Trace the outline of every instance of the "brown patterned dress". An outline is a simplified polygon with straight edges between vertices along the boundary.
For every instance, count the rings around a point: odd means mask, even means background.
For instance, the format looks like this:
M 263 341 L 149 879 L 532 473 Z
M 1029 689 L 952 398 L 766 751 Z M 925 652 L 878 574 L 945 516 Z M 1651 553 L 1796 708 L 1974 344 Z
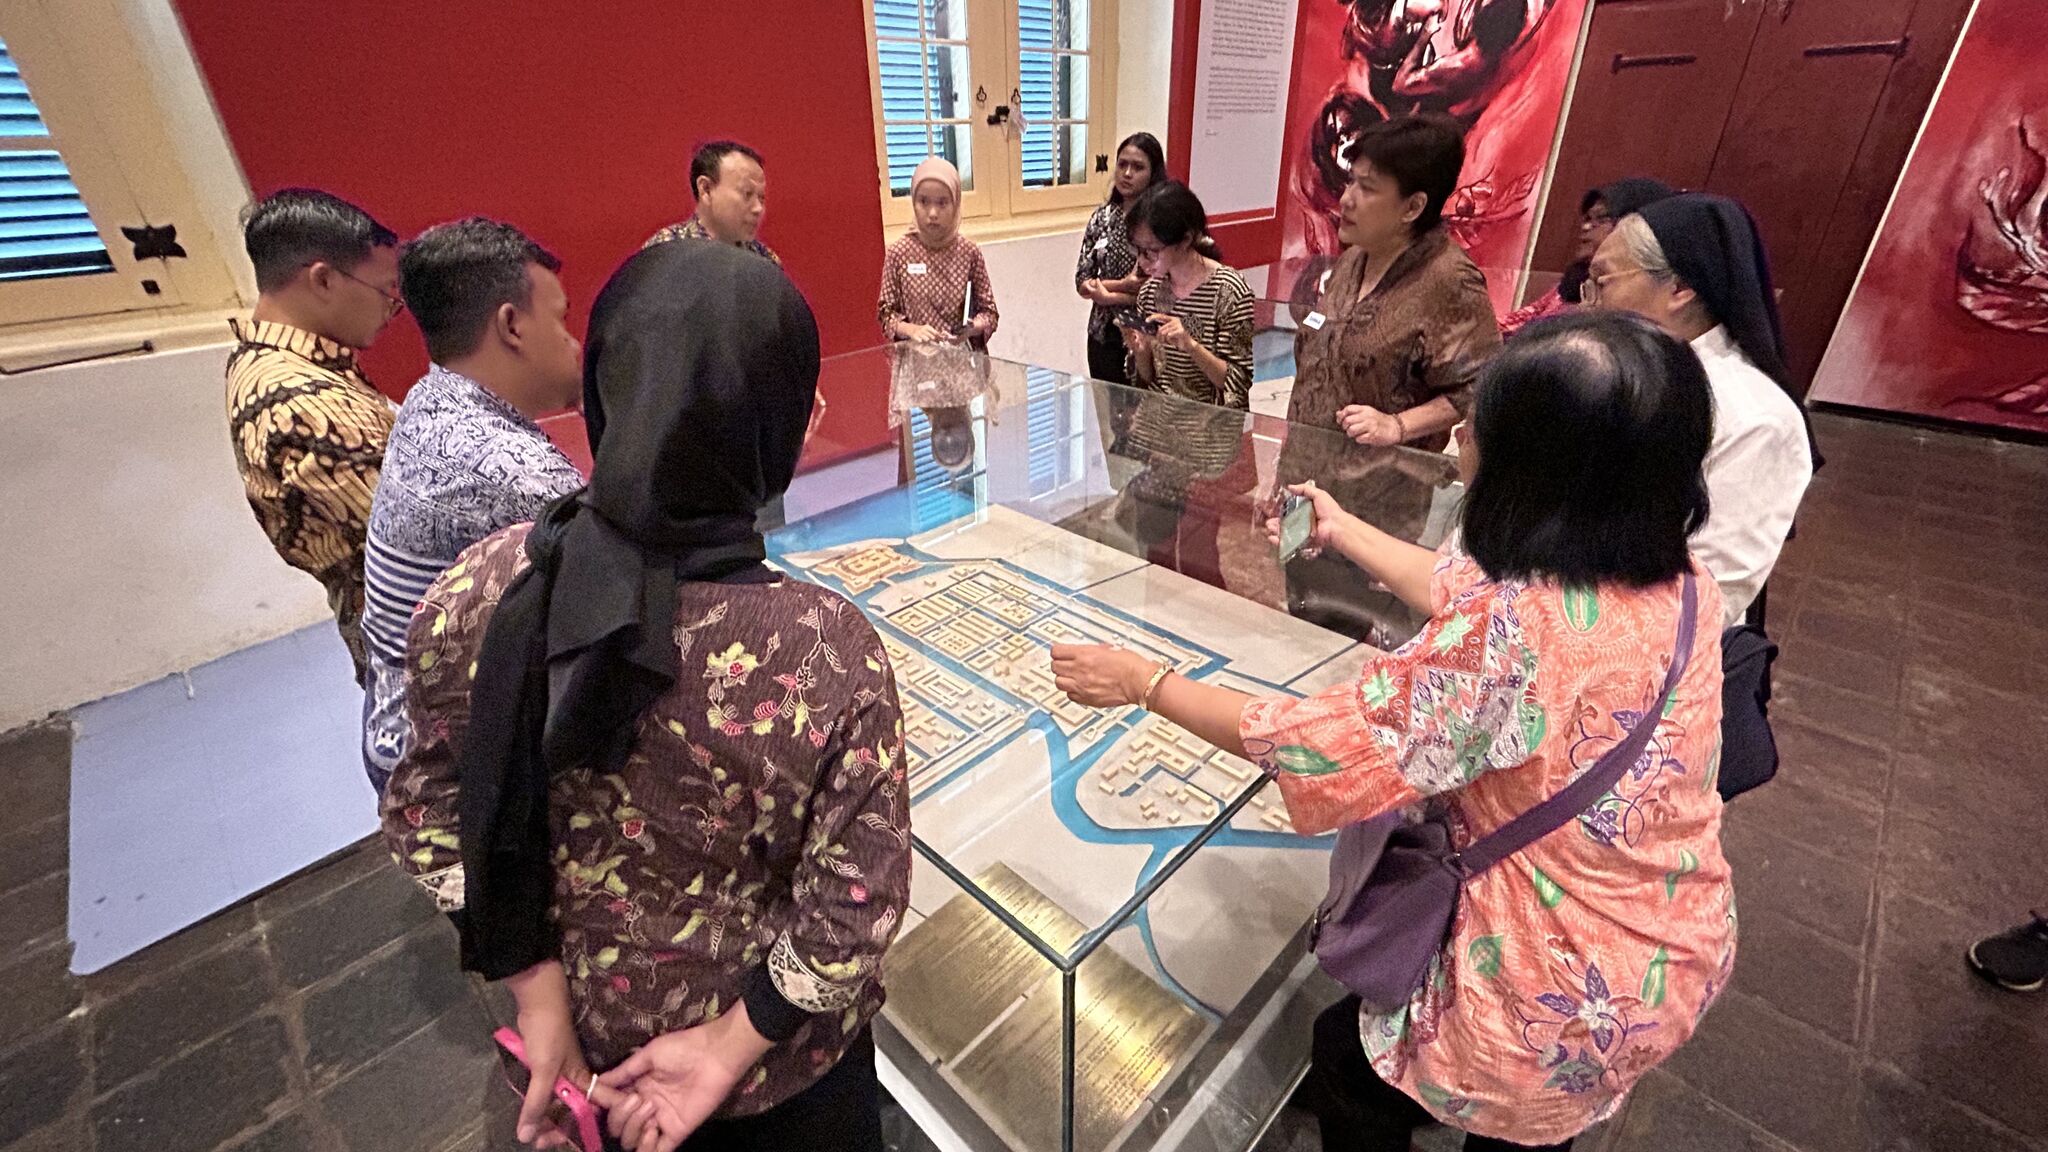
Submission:
M 855 606 L 826 589 L 786 579 L 768 583 L 688 583 L 679 592 L 674 631 L 683 669 L 676 685 L 643 716 L 634 748 L 618 773 L 574 772 L 555 779 L 550 800 L 557 864 L 555 907 L 580 1038 L 592 1067 L 606 1069 L 657 1035 L 702 1024 L 730 1008 L 763 972 L 783 999 L 811 1015 L 793 1037 L 775 1046 L 718 1115 L 754 1115 L 797 1095 L 829 1071 L 882 1005 L 881 963 L 907 906 L 910 852 L 900 709 L 890 666 L 877 634 Z M 473 546 L 430 589 L 412 620 L 408 641 L 408 709 L 416 736 L 384 795 L 383 831 L 400 862 L 450 911 L 463 896 L 458 823 L 458 753 L 468 727 L 469 687 L 489 619 L 508 584 L 528 564 L 523 547 L 530 525 L 520 525 Z

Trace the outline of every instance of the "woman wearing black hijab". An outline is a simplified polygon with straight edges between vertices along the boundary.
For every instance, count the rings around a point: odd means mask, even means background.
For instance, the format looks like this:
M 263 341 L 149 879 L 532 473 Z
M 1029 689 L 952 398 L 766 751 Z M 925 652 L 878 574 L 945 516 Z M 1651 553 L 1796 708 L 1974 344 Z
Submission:
M 1651 178 L 1628 177 L 1588 190 L 1582 198 L 1578 244 L 1573 262 L 1565 268 L 1559 283 L 1539 298 L 1499 320 L 1500 335 L 1506 339 L 1536 319 L 1558 313 L 1582 302 L 1582 292 L 1591 258 L 1620 220 L 1676 193 L 1670 186 Z
M 537 524 L 505 530 L 472 548 L 429 591 L 408 635 L 408 711 L 420 736 L 398 769 L 383 808 L 385 836 L 404 865 L 458 918 L 464 967 L 511 986 L 534 1077 L 519 1123 L 521 1139 L 540 1139 L 556 1071 L 592 1089 L 626 1148 L 671 1150 L 694 1131 L 691 1147 L 880 1149 L 870 1020 L 882 1001 L 878 966 L 907 905 L 909 858 L 900 710 L 886 652 L 862 613 L 835 593 L 770 572 L 755 513 L 789 485 L 813 407 L 820 352 L 811 311 L 776 266 L 724 245 L 670 244 L 639 252 L 612 277 L 594 306 L 586 354 L 586 414 L 596 461 L 590 486 L 551 505 Z
M 1805 415 L 1788 384 L 1781 326 L 1767 258 L 1753 220 L 1741 204 L 1725 197 L 1691 193 L 1660 200 L 1621 221 L 1593 257 L 1584 293 L 1587 304 L 1639 313 L 1693 346 L 1706 369 L 1715 400 L 1715 435 L 1704 467 L 1711 497 L 1711 517 L 1692 539 L 1693 550 L 1722 586 L 1726 627 L 1741 622 L 1774 567 L 1816 463 Z

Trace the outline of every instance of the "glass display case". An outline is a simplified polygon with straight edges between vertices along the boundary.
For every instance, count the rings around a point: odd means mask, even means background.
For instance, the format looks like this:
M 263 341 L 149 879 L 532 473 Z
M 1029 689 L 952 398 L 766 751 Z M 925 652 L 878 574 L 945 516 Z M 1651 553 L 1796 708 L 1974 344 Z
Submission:
M 1372 646 L 1288 613 L 1290 574 L 1264 532 L 1269 494 L 1295 454 L 1358 451 L 1384 462 L 1399 500 L 1433 502 L 1450 492 L 1455 464 L 1438 454 L 1352 446 L 1340 435 L 948 348 L 898 346 L 829 359 L 821 386 L 827 395 L 867 393 L 886 380 L 900 449 L 812 474 L 791 494 L 769 547 L 776 565 L 842 592 L 871 617 L 890 655 L 904 712 L 915 859 L 910 910 L 885 965 L 889 1001 L 876 1030 L 886 1085 L 942 1148 L 1248 1149 L 1305 1069 L 1312 1016 L 1338 995 L 1305 956 L 1304 928 L 1325 887 L 1327 841 L 1295 834 L 1276 791 L 1256 768 L 1137 708 L 1093 710 L 1069 702 L 1052 683 L 1048 648 L 1059 642 L 1122 644 L 1194 678 L 1259 694 L 1306 694 L 1356 677 Z M 1402 641 L 1414 623 L 1381 610 L 1385 595 L 1353 568 L 1357 629 L 1382 644 Z

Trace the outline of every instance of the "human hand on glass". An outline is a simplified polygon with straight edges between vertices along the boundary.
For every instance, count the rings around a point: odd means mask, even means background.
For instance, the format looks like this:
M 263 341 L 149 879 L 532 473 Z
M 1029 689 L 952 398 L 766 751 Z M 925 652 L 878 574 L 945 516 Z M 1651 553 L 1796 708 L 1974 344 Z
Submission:
M 1350 517 L 1331 494 L 1310 481 L 1285 487 L 1282 492 L 1308 498 L 1313 504 L 1313 520 L 1309 537 L 1297 553 L 1301 558 L 1313 558 L 1334 544 L 1340 522 Z M 1278 547 L 1281 539 L 1280 500 L 1275 498 L 1266 502 L 1266 517 L 1263 525 L 1266 537 L 1273 546 Z
M 947 335 L 930 326 L 905 322 L 899 322 L 896 328 L 900 337 L 911 342 L 923 344 L 942 342 L 947 339 Z
M 1058 644 L 1051 648 L 1051 667 L 1057 688 L 1075 702 L 1089 707 L 1104 708 L 1142 704 L 1146 685 L 1158 668 L 1159 664 L 1127 649 L 1102 645 L 1080 645 Z
M 1338 426 L 1349 438 L 1362 445 L 1383 447 L 1397 445 L 1405 440 L 1405 430 L 1399 417 L 1365 405 L 1347 405 L 1337 413 Z
M 753 1029 L 742 1002 L 719 1018 L 699 1026 L 658 1036 L 597 1080 L 600 1086 L 624 1094 L 607 1112 L 610 1133 L 632 1152 L 674 1152 L 725 1100 L 742 1077 L 753 1068 L 773 1045 Z

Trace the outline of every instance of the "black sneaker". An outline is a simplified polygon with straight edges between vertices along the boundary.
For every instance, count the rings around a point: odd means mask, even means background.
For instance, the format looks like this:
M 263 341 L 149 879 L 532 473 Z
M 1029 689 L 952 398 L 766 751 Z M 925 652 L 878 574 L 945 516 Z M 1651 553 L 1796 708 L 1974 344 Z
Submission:
M 2002 934 L 1985 938 L 1970 946 L 1967 952 L 1968 963 L 1979 975 L 2008 990 L 2019 992 L 2037 992 L 2048 983 L 2048 920 L 2036 913 L 2030 923 L 2016 927 Z

